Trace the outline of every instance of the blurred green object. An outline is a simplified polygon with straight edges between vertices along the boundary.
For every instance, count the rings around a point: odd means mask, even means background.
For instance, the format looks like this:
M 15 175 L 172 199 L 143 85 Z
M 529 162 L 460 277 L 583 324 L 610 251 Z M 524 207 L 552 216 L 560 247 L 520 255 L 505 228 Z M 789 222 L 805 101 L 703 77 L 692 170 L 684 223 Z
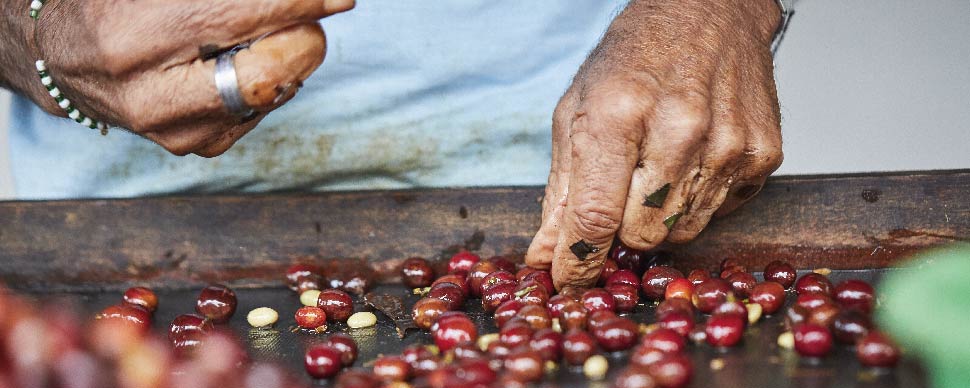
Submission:
M 940 249 L 926 251 L 907 264 L 909 268 L 898 271 L 887 277 L 882 283 L 880 291 L 884 298 L 877 318 L 881 327 L 891 334 L 908 353 L 918 355 L 924 361 L 929 372 L 932 385 L 937 388 L 970 388 L 970 245 L 960 244 Z

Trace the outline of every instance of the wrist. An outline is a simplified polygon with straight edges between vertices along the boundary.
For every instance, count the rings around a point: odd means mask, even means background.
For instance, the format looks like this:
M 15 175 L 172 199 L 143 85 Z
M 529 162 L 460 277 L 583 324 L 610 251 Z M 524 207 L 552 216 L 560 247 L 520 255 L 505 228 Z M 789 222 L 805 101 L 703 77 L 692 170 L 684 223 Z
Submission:
M 5 1 L 0 3 L 0 86 L 8 88 L 29 98 L 42 107 L 50 111 L 57 106 L 47 96 L 46 91 L 38 78 L 35 66 L 36 56 L 32 47 L 34 19 L 29 16 L 30 8 L 30 1 Z

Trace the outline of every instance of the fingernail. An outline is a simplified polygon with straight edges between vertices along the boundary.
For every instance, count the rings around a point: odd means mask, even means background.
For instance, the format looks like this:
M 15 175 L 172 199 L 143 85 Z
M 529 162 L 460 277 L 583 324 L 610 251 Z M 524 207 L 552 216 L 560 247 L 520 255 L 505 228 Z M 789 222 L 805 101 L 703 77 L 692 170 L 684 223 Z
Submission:
M 670 183 L 666 183 L 660 188 L 651 194 L 647 195 L 644 199 L 643 206 L 654 208 L 661 208 L 667 197 L 669 193 L 671 185 Z

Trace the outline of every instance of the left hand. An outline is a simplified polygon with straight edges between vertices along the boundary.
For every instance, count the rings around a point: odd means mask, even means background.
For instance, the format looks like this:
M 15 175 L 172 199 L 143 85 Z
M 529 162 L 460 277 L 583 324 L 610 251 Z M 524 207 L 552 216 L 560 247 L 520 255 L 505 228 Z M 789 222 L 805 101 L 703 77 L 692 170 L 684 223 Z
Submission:
M 635 0 L 614 20 L 603 39 L 583 65 L 553 114 L 553 162 L 543 204 L 543 222 L 527 254 L 527 265 L 551 270 L 556 286 L 593 286 L 615 236 L 633 248 L 646 250 L 666 241 L 685 242 L 697 236 L 715 214 L 729 213 L 758 192 L 769 174 L 778 168 L 782 160 L 779 108 L 775 89 L 770 45 L 781 16 L 775 0 Z

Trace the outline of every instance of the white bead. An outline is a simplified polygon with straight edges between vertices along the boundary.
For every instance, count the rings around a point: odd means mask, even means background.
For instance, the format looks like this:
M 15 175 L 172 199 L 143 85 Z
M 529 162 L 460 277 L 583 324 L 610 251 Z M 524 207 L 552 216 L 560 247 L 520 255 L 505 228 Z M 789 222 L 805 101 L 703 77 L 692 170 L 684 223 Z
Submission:
M 44 60 L 37 60 L 35 64 L 37 71 L 46 71 L 47 69 Z
M 80 117 L 80 113 L 77 109 L 73 110 L 69 113 L 68 117 L 75 120 Z
M 48 86 L 52 84 L 53 82 L 52 78 L 49 76 L 45 76 L 47 77 L 42 77 L 41 80 L 43 85 Z
M 67 109 L 70 107 L 71 103 L 71 101 L 70 100 L 65 98 L 58 104 L 61 108 L 66 110 Z
M 50 96 L 55 98 L 61 95 L 61 91 L 57 88 L 56 87 L 49 91 Z
M 80 124 L 85 127 L 89 127 L 94 122 L 89 118 L 85 117 Z
M 43 4 L 41 1 L 37 0 L 33 0 L 30 5 L 30 8 L 34 10 L 39 10 L 42 8 Z
M 103 131 L 108 129 L 107 125 L 101 122 L 99 122 L 98 121 L 97 126 L 98 129 Z

